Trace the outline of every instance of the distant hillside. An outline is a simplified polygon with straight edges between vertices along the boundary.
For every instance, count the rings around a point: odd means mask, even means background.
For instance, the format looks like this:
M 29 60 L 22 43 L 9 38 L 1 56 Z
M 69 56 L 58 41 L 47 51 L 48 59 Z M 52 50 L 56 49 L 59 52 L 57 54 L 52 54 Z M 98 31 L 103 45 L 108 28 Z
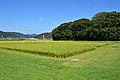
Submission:
M 45 32 L 47 33 L 42 33 L 34 37 L 35 38 L 41 39 L 45 39 L 49 40 L 52 39 L 52 33 L 50 32 Z
M 38 35 L 36 34 L 25 34 L 26 37 L 32 37 L 32 38 Z
M 36 36 L 37 35 L 32 36 L 34 35 L 27 34 L 23 34 L 18 32 L 6 32 L 0 31 L 0 37 L 8 37 L 21 38 L 28 38 Z

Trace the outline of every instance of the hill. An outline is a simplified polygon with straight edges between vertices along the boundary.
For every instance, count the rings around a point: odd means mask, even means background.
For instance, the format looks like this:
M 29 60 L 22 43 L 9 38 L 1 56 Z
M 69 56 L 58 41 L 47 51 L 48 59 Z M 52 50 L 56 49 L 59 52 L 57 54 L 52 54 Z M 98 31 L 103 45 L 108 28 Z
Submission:
M 33 34 L 35 35 L 31 34 L 23 34 L 19 32 L 6 32 L 0 31 L 0 37 L 3 38 L 9 38 L 7 37 L 12 38 L 32 38 L 37 35 Z
M 82 40 L 97 41 L 119 41 L 120 39 L 120 12 L 115 12 L 115 11 L 113 12 L 102 12 L 98 13 L 90 19 L 83 18 L 81 19 L 76 20 L 72 22 L 64 23 L 59 26 L 56 28 L 52 30 L 53 40 Z
M 38 35 L 37 34 L 34 38 L 40 39 L 51 40 L 52 38 L 52 33 L 50 32 L 45 32 L 47 33 L 42 33 Z

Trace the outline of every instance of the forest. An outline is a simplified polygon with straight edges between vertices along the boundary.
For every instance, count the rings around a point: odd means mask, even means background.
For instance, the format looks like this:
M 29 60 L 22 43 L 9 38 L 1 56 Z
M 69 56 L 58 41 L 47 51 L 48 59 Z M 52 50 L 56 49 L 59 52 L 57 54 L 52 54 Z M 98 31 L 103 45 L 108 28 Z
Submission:
M 100 12 L 94 15 L 91 19 L 83 18 L 76 20 L 72 22 L 70 22 L 64 23 L 59 26 L 56 28 L 52 30 L 52 34 L 53 40 L 80 40 L 95 41 L 119 41 L 120 39 L 120 12 L 112 11 L 114 12 Z

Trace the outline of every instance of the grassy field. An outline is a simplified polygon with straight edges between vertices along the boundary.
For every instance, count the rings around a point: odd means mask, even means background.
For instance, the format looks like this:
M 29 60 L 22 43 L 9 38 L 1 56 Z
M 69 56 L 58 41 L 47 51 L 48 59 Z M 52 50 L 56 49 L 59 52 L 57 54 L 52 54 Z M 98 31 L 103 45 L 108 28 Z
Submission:
M 97 48 L 98 47 L 104 46 L 112 43 L 110 42 L 94 42 L 80 41 L 82 42 L 76 41 L 77 42 L 73 41 L 56 41 L 58 42 L 54 41 L 1 41 L 0 44 L 0 48 L 11 50 L 13 50 L 18 51 L 31 53 L 36 54 L 47 56 L 55 57 L 60 58 L 64 58 L 72 56 L 78 54 L 93 50 Z
M 118 43 L 116 42 L 111 45 L 108 45 L 97 48 L 96 49 L 89 52 L 87 52 L 83 54 L 79 54 L 71 57 L 65 58 L 60 58 L 48 57 L 30 54 L 18 51 L 2 49 L 0 49 L 0 80 L 119 80 L 120 78 L 120 45 L 119 41 Z M 88 43 L 92 45 L 96 44 L 99 46 L 101 46 L 97 44 L 105 43 L 106 45 L 106 42 L 80 42 L 81 43 L 88 44 Z M 73 59 L 79 59 L 78 61 L 74 61 Z M 74 42 L 77 44 L 80 43 L 78 42 Z M 2 41 L 0 45 L 4 43 Z M 111 42 L 107 42 L 107 44 L 109 43 L 111 44 Z M 66 42 L 65 42 L 63 43 L 70 44 Z M 5 46 L 8 44 L 5 42 L 6 45 Z M 11 46 L 11 41 L 10 44 Z M 18 42 L 17 43 L 18 45 Z M 21 45 L 21 42 L 20 43 Z M 37 43 L 38 45 L 38 42 Z

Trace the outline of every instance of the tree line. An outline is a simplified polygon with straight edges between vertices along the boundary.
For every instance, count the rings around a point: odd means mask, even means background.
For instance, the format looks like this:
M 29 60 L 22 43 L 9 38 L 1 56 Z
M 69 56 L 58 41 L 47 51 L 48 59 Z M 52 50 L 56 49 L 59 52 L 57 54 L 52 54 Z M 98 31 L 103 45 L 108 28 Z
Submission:
M 82 40 L 97 41 L 116 41 L 120 40 L 120 12 L 112 11 L 114 12 L 100 12 L 98 13 L 90 19 L 84 18 L 77 20 L 76 20 L 72 22 L 64 23 L 59 26 L 56 28 L 52 30 L 52 34 L 53 40 Z

